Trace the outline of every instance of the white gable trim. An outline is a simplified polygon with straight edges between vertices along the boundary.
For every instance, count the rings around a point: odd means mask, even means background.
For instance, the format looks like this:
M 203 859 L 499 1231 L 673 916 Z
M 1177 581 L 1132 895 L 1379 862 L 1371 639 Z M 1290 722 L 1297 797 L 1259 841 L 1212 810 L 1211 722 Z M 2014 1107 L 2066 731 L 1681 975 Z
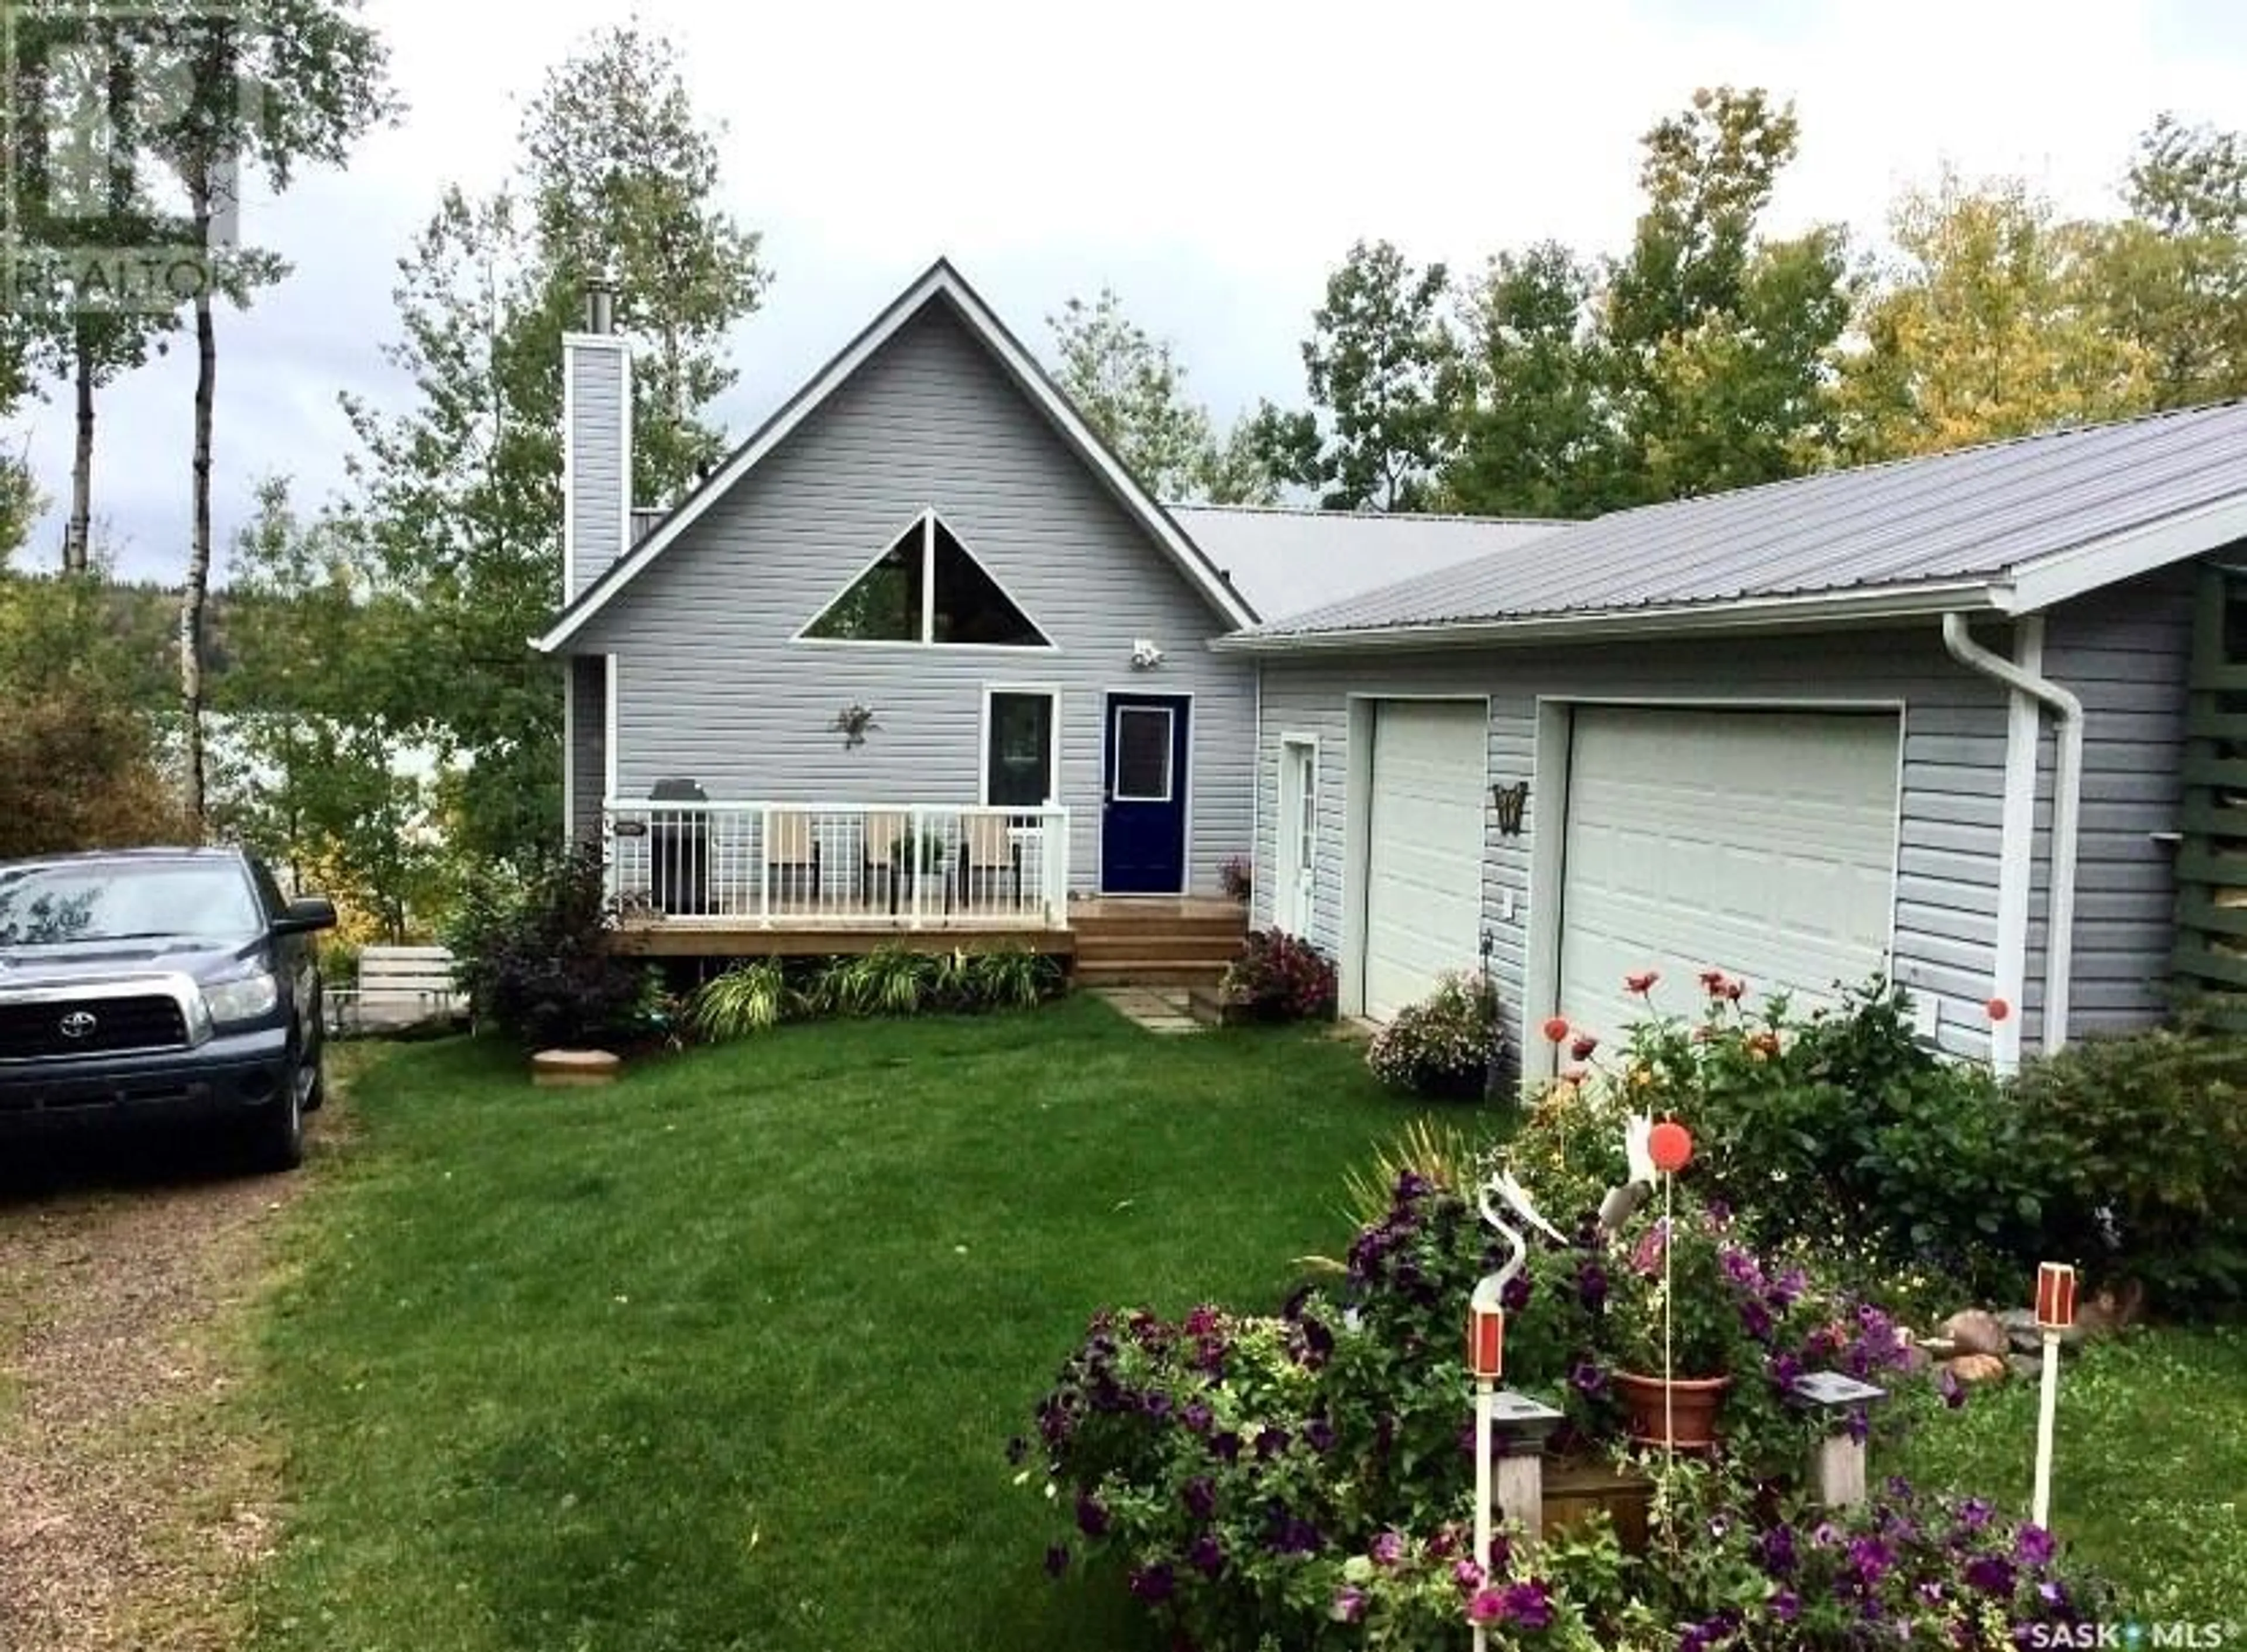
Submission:
M 2010 599 L 2000 604 L 2010 612 L 2024 614 L 2039 611 L 2096 590 L 2147 574 L 2247 537 L 2247 493 L 2026 562 L 2013 571 Z
M 1236 628 L 1255 625 L 1258 617 L 1128 471 L 957 272 L 940 260 L 795 396 L 652 534 L 592 584 L 533 645 L 543 653 L 563 647 L 624 588 L 823 404 L 931 302 L 947 298 L 972 332 L 991 352 L 1211 605 Z

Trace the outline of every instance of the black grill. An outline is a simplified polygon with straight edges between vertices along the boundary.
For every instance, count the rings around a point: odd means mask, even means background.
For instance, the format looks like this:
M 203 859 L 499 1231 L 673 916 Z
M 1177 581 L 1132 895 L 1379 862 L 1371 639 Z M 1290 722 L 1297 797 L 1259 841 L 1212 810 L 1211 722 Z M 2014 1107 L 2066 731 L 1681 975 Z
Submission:
M 0 1004 L 0 1059 L 26 1059 L 182 1047 L 188 1043 L 186 1023 L 178 1002 L 167 994 L 29 1004 Z M 65 1030 L 66 1021 L 77 1026 L 77 1017 L 91 1017 L 92 1024 L 74 1037 Z

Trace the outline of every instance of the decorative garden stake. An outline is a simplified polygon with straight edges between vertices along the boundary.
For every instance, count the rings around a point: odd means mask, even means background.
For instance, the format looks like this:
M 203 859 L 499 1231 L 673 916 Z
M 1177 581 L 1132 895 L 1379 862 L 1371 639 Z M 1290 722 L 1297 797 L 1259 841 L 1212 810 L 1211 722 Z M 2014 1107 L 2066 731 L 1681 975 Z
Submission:
M 1493 1196 L 1503 1199 L 1518 1219 L 1565 1245 L 1566 1239 L 1533 1209 L 1518 1182 L 1508 1173 L 1493 1176 L 1479 1191 L 1479 1206 L 1483 1221 L 1503 1237 L 1512 1254 L 1499 1270 L 1479 1280 L 1471 1295 L 1467 1338 L 1467 1362 L 1476 1384 L 1475 1445 L 1476 1457 L 1475 1561 L 1486 1577 L 1492 1547 L 1492 1441 L 1497 1407 L 1497 1384 L 1502 1376 L 1506 1287 L 1525 1266 L 1528 1247 L 1523 1234 L 1493 1207 Z M 1484 1652 L 1485 1628 L 1478 1622 L 1472 1630 L 1475 1652 Z M 1508 1395 L 1507 1399 L 1544 1412 L 1523 1396 Z
M 1675 1175 L 1690 1161 L 1693 1145 L 1690 1131 L 1672 1119 L 1665 1119 L 1648 1131 L 1647 1146 L 1651 1163 L 1661 1177 L 1663 1208 L 1663 1291 L 1664 1451 L 1666 1465 L 1675 1452 L 1673 1321 L 1673 1282 L 1674 1232 L 1673 1192 Z
M 2034 1525 L 2049 1529 L 2051 1474 L 2053 1452 L 2059 1354 L 2062 1335 L 2075 1321 L 2075 1272 L 2070 1265 L 2046 1263 L 2040 1265 L 2036 1294 L 2035 1316 L 2042 1338 L 2042 1363 L 2032 1516 Z

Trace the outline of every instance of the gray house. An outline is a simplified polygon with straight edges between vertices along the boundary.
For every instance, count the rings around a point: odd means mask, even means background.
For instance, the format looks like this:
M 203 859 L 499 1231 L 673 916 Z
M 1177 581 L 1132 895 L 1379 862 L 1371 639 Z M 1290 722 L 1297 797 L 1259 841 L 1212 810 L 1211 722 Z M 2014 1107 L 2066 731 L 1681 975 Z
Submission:
M 1705 967 L 1814 998 L 1885 969 L 1915 992 L 1925 1034 L 2002 1064 L 2089 1032 L 2140 1026 L 2162 1013 L 2182 911 L 2215 937 L 2198 951 L 2204 977 L 2247 985 L 2247 963 L 2230 955 L 2244 915 L 2209 898 L 2223 870 L 2186 834 L 2227 828 L 2223 785 L 2247 780 L 2219 739 L 2247 729 L 2216 691 L 2245 687 L 2219 566 L 2247 540 L 2247 406 L 2223 405 L 1622 513 L 1222 638 L 1217 654 L 1259 666 L 1256 919 L 1303 933 L 1340 960 L 1344 1010 L 1383 1018 L 1485 953 L 1531 1052 L 1545 1048 L 1530 1030 L 1555 1011 L 1598 1031 L 1629 1018 L 1626 973 L 1659 969 L 1658 1006 L 1696 1014 Z
M 1536 530 L 1508 522 L 1398 527 L 1386 562 L 1323 569 L 1333 556 L 1296 541 L 1330 535 L 1333 524 L 1292 512 L 1168 512 L 1150 497 L 957 272 L 940 262 L 903 293 L 677 508 L 664 515 L 631 509 L 632 365 L 603 294 L 591 299 L 586 330 L 565 339 L 565 607 L 536 646 L 568 662 L 565 792 L 570 835 L 605 843 L 617 892 L 675 938 L 701 926 L 709 951 L 905 928 L 1066 932 L 1083 897 L 1214 897 L 1226 861 L 1252 853 L 1258 663 L 1209 646 L 1225 634 L 1410 572 L 1450 566 Z

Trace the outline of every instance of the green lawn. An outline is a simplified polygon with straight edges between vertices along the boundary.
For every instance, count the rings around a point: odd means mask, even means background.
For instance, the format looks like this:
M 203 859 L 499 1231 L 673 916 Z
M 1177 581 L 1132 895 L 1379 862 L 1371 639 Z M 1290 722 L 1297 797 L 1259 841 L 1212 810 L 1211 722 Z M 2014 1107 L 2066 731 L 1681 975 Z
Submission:
M 1304 1032 L 1160 1041 L 1082 1000 L 1027 1017 L 806 1027 L 645 1068 L 608 1091 L 535 1091 L 504 1050 L 457 1042 L 396 1050 L 353 1087 L 361 1132 L 311 1205 L 298 1273 L 267 1331 L 273 1423 L 289 1445 L 290 1539 L 255 1601 L 262 1648 L 376 1652 L 895 1649 L 1137 1646 L 1136 1621 L 1111 1591 L 1044 1579 L 1047 1512 L 1002 1452 L 1096 1307 L 1127 1300 L 1175 1313 L 1202 1299 L 1275 1306 L 1295 1278 L 1290 1258 L 1343 1247 L 1340 1178 L 1412 1116 L 1365 1077 L 1357 1048 Z
M 2136 1333 L 2064 1365 L 2058 1408 L 2051 1524 L 2080 1561 L 2123 1587 L 2128 1608 L 2147 1621 L 2238 1623 L 2227 1645 L 2247 1636 L 2247 1327 Z M 2030 1506 L 2038 1395 L 2032 1382 L 1975 1394 L 1963 1410 L 1928 1421 L 1909 1438 L 1900 1462 L 1875 1464 L 1882 1473 L 1901 1470 L 1923 1486 L 1987 1498 L 2011 1513 Z
M 1043 1578 L 1047 1512 L 1001 1454 L 1092 1310 L 1107 1303 L 1276 1305 L 1297 1276 L 1289 1259 L 1345 1246 L 1340 1179 L 1413 1116 L 1365 1078 L 1356 1047 L 1304 1032 L 1161 1041 L 1083 1000 L 1028 1017 L 794 1027 L 756 1042 L 645 1067 L 612 1090 L 535 1091 L 504 1049 L 459 1042 L 351 1054 L 353 1131 L 315 1164 L 324 1185 L 299 1208 L 297 1270 L 265 1319 L 266 1404 L 288 1453 L 288 1539 L 253 1601 L 260 1652 L 829 1652 L 829 1649 L 1137 1649 L 1155 1644 L 1114 1586 Z M 2155 1334 L 2086 1354 L 2064 1386 L 2055 1526 L 2149 1619 L 2240 1620 L 2247 1587 L 2247 1332 Z M 2020 1384 L 1938 1418 L 1876 1468 L 2026 1510 L 2034 1392 Z

